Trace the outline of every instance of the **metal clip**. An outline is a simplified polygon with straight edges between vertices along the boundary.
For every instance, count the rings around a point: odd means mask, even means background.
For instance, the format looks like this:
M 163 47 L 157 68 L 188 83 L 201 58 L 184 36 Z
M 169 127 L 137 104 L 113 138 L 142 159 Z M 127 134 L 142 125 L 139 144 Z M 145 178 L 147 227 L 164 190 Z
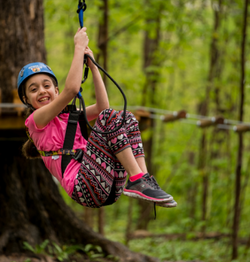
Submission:
M 80 0 L 79 0 L 77 12 L 79 14 L 82 9 L 84 13 L 85 9 L 86 11 L 87 6 L 84 0 L 82 3 Z
M 84 78 L 81 83 L 83 84 L 87 79 L 89 70 L 89 67 L 86 65 L 84 73 Z

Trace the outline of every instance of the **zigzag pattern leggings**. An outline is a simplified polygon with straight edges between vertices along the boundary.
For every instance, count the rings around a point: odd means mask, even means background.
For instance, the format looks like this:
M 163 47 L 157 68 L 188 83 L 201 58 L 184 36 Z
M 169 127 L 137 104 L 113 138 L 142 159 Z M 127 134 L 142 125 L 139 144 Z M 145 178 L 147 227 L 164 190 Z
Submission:
M 81 205 L 93 208 L 109 205 L 117 201 L 121 195 L 126 182 L 126 178 L 127 174 L 124 168 L 118 160 L 115 155 L 130 146 L 135 157 L 144 157 L 144 152 L 138 122 L 133 114 L 127 111 L 126 114 L 126 122 L 118 131 L 108 134 L 100 134 L 92 131 L 88 139 L 87 150 L 84 155 L 81 167 L 76 177 L 72 198 Z M 93 128 L 104 132 L 111 131 L 121 124 L 123 111 L 116 111 L 112 109 L 107 109 L 101 112 Z

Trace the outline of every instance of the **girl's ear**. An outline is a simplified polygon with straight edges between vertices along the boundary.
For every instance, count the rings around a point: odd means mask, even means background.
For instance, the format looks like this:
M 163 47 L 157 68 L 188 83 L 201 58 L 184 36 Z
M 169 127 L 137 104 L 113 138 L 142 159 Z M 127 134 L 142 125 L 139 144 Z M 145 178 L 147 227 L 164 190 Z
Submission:
M 59 95 L 59 89 L 56 85 L 55 90 L 57 95 Z
M 23 101 L 27 104 L 27 99 L 24 95 L 23 97 Z

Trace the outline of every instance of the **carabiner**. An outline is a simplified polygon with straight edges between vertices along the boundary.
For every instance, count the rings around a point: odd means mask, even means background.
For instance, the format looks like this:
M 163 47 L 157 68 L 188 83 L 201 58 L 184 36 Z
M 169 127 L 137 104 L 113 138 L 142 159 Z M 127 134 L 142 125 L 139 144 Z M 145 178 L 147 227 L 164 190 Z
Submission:
M 83 1 L 82 3 L 81 0 L 79 0 L 77 12 L 79 14 L 81 10 L 84 12 L 86 10 L 87 6 L 84 0 Z
M 89 70 L 89 67 L 86 65 L 84 73 L 84 77 L 81 83 L 83 84 L 87 79 Z
M 84 11 L 86 10 L 87 6 L 85 2 L 85 0 L 83 0 L 83 2 L 80 1 L 82 0 L 79 0 L 77 12 L 79 17 L 79 23 L 81 28 L 83 28 L 84 22 L 83 15 L 84 17 Z

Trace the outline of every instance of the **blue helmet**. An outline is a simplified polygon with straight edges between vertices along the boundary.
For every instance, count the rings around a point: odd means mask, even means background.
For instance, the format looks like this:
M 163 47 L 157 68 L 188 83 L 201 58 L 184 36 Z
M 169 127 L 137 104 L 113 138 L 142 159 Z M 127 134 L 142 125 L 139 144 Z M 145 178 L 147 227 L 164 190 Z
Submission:
M 51 76 L 56 80 L 56 84 L 58 85 L 58 82 L 56 77 L 50 67 L 43 63 L 39 62 L 34 62 L 36 63 L 31 63 L 24 66 L 21 70 L 18 75 L 17 83 L 18 93 L 20 100 L 25 104 L 26 104 L 23 99 L 23 91 L 21 87 L 21 84 L 31 76 L 35 74 L 43 73 L 47 74 Z

